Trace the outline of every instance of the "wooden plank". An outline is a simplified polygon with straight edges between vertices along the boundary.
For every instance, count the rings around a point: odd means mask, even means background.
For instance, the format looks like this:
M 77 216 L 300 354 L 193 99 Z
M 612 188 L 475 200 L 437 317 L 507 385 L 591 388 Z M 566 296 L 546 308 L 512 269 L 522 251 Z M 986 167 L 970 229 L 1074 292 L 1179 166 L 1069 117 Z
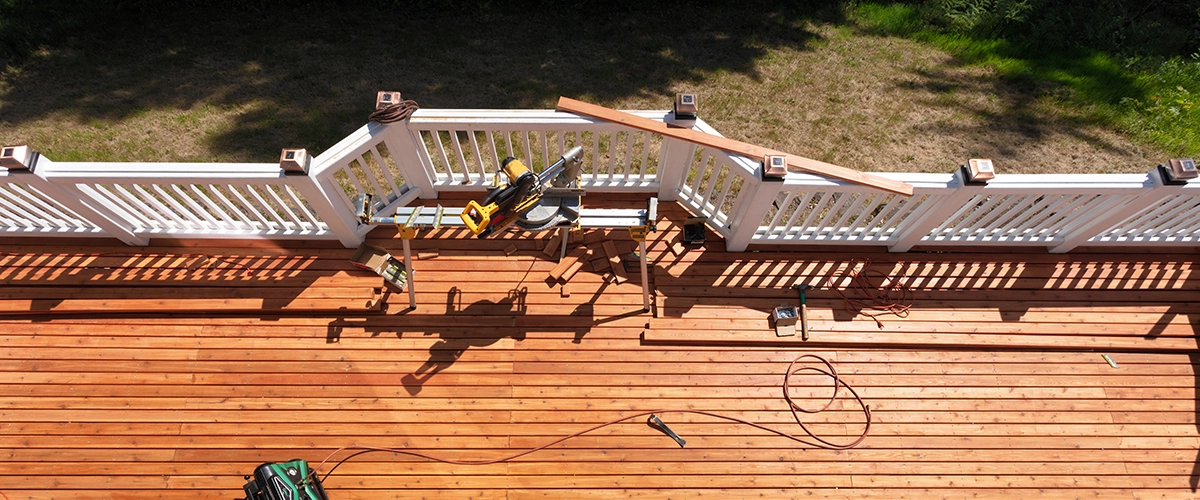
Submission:
M 575 264 L 586 256 L 588 251 L 585 247 L 580 246 L 568 253 L 567 257 L 557 264 L 554 268 L 549 271 L 549 276 L 553 279 L 558 280 Z
M 546 243 L 542 253 L 547 258 L 552 259 L 559 255 L 561 251 L 562 238 L 569 237 L 568 232 L 561 229 L 553 232 L 551 238 Z
M 641 130 L 683 140 L 761 161 L 765 155 L 782 155 L 787 157 L 788 166 L 802 171 L 833 178 L 886 191 L 904 196 L 913 196 L 913 185 L 802 157 L 688 129 L 673 128 L 662 122 L 560 96 L 556 109 L 629 126 Z
M 625 271 L 624 265 L 614 243 L 610 240 L 607 240 L 602 243 L 603 250 L 610 266 L 614 274 L 616 283 L 620 284 L 628 281 L 628 277 Z
M 560 278 L 560 281 L 564 282 L 568 282 L 583 268 L 585 264 L 585 260 L 580 259 L 575 262 L 564 272 Z M 586 258 L 587 253 L 583 256 Z
M 956 334 L 923 334 L 911 332 L 877 332 L 863 331 L 851 333 L 815 331 L 809 341 L 776 337 L 773 332 L 761 331 L 705 330 L 674 330 L 649 328 L 643 334 L 642 339 L 647 343 L 681 345 L 762 346 L 782 346 L 816 348 L 841 348 L 852 346 L 863 348 L 887 347 L 892 348 L 940 349 L 951 348 L 974 349 L 1026 349 L 1047 351 L 1062 350 L 1079 350 L 1127 352 L 1168 352 L 1191 353 L 1200 351 L 1200 345 L 1195 338 L 1156 338 L 1152 339 L 1090 336 L 1042 335 L 1030 336 L 997 334 L 989 335 L 972 333 Z
M 737 497 L 770 500 L 795 500 L 797 491 L 791 488 L 741 488 L 733 489 L 682 487 L 631 490 L 626 487 L 575 489 L 509 489 L 509 500 L 527 500 L 551 498 L 603 499 L 624 498 L 636 498 L 644 500 L 668 500 L 680 498 L 702 498 L 723 499 Z M 983 499 L 1034 498 L 1056 500 L 1078 500 L 1080 489 L 1025 488 L 987 488 L 956 486 L 946 486 L 942 488 L 876 488 L 855 486 L 851 488 L 830 487 L 818 488 L 805 488 L 805 494 L 811 493 L 822 498 L 867 498 L 892 500 L 896 499 L 957 497 Z M 1097 489 L 1088 491 L 1088 497 L 1100 500 L 1129 500 L 1134 494 L 1132 489 Z
M 594 273 L 598 274 L 602 274 L 606 272 L 609 268 L 609 261 L 604 258 L 596 258 L 598 259 L 593 259 L 588 262 L 588 266 L 590 270 Z

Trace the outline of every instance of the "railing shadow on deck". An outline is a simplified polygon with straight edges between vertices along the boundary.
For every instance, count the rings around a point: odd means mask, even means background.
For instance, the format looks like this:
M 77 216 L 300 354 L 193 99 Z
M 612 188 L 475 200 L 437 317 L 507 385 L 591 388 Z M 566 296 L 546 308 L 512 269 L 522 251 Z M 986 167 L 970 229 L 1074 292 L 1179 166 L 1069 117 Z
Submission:
M 168 247 L 137 249 L 105 246 L 95 241 L 95 251 L 60 251 L 50 247 L 23 252 L 0 252 L 0 301 L 7 304 L 0 312 L 2 316 L 28 315 L 47 319 L 62 314 L 193 314 L 284 315 L 309 311 L 368 311 L 379 306 L 378 287 L 367 284 L 371 274 L 352 269 L 347 262 L 351 251 L 340 249 L 313 250 L 313 255 L 246 248 L 234 248 L 227 251 Z M 338 256 L 315 254 L 332 252 Z
M 897 279 L 911 288 L 911 311 L 963 308 L 985 311 L 989 317 L 1005 323 L 1021 322 L 1033 310 L 1068 309 L 1074 314 L 1088 314 L 1087 308 L 1118 310 L 1138 307 L 1141 318 L 1107 332 L 1094 332 L 1095 336 L 1134 336 L 1148 340 L 1163 337 L 1195 337 L 1200 331 L 1200 308 L 1193 308 L 1183 294 L 1200 289 L 1200 278 L 1191 274 L 1192 253 L 1183 249 L 1178 253 L 1136 253 L 1115 249 L 1110 253 L 1076 253 L 1060 256 L 1029 248 L 1009 254 L 980 248 L 921 250 L 902 254 L 888 253 L 885 248 L 810 247 L 802 250 L 792 247 L 761 247 L 757 253 L 728 254 L 722 240 L 712 234 L 703 248 L 689 247 L 681 254 L 662 252 L 655 262 L 655 286 L 665 296 L 659 316 L 684 316 L 696 306 L 734 305 L 760 311 L 765 331 L 771 310 L 780 304 L 798 304 L 798 293 L 792 288 L 796 283 L 813 286 L 807 293 L 809 308 L 831 310 L 835 322 L 851 322 L 863 311 L 846 305 L 841 295 L 864 298 L 849 287 L 848 269 L 868 271 L 872 284 Z M 666 247 L 676 243 L 663 233 L 656 243 Z M 1181 328 L 1178 318 L 1186 315 L 1190 329 Z M 671 223 L 683 225 L 679 215 L 671 215 Z M 1157 320 L 1145 321 L 1144 316 L 1158 314 Z M 671 289 L 680 290 L 673 298 Z
M 1122 325 L 1131 331 L 1106 334 L 1127 336 L 1132 334 L 1150 340 L 1164 336 L 1181 336 L 1179 331 L 1167 333 L 1174 318 L 1185 316 L 1194 328 L 1200 323 L 1200 314 L 1179 300 L 1179 290 L 1159 290 L 1143 288 L 1159 279 L 1148 276 L 1105 276 L 1106 270 L 1077 266 L 1082 273 L 1078 276 L 1056 277 L 1028 275 L 1029 270 L 998 263 L 995 267 L 975 267 L 963 262 L 955 263 L 912 256 L 892 261 L 873 261 L 868 265 L 852 257 L 839 258 L 817 257 L 799 266 L 785 256 L 780 260 L 760 254 L 749 261 L 740 264 L 718 259 L 707 264 L 723 267 L 729 275 L 715 276 L 687 270 L 674 277 L 669 270 L 657 274 L 656 286 L 660 289 L 685 287 L 740 288 L 747 297 L 718 298 L 668 297 L 663 301 L 665 316 L 681 316 L 697 305 L 739 304 L 760 311 L 766 319 L 774 307 L 784 303 L 798 303 L 798 295 L 792 284 L 807 284 L 813 286 L 806 293 L 810 307 L 831 309 L 835 322 L 851 322 L 863 312 L 860 306 L 847 306 L 840 293 L 850 298 L 867 299 L 865 295 L 847 286 L 846 269 L 851 268 L 878 271 L 869 277 L 874 285 L 896 279 L 912 287 L 910 306 L 912 311 L 961 307 L 993 311 L 1001 322 L 1021 322 L 1035 308 L 1086 308 L 1102 302 L 1116 308 L 1129 307 L 1139 304 L 1154 308 L 1160 316 L 1155 322 L 1138 325 Z M 808 270 L 815 270 L 817 274 L 779 275 L 758 275 L 772 267 L 797 267 Z M 952 276 L 919 276 L 898 272 L 923 268 L 962 271 Z M 1064 299 L 1064 293 L 1078 293 L 1080 285 L 1090 289 L 1075 300 Z M 1137 263 L 1154 264 L 1162 261 L 1139 258 Z M 690 264 L 704 266 L 707 261 L 702 258 Z M 1049 266 L 1037 266 L 1047 270 L 1070 271 Z M 1189 280 L 1188 288 L 1195 290 L 1195 280 Z M 896 294 L 893 298 L 902 303 L 903 294 Z

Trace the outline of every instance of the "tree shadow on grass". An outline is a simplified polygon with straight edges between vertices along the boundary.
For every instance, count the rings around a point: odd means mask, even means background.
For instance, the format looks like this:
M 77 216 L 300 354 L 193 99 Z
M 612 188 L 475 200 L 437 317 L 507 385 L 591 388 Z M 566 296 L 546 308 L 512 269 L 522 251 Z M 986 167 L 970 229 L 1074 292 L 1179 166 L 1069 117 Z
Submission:
M 913 92 L 919 102 L 932 108 L 944 108 L 964 115 L 972 119 L 951 124 L 937 123 L 915 126 L 930 133 L 968 137 L 983 156 L 1000 156 L 1016 161 L 1026 161 L 1028 145 L 1052 140 L 1057 136 L 1065 136 L 1123 156 L 1134 156 L 1138 154 L 1126 144 L 1117 143 L 1095 132 L 1095 127 L 1106 127 L 1105 118 L 1083 107 L 1068 105 L 1076 91 L 1061 85 L 1029 78 L 1003 78 L 990 74 L 969 74 L 961 69 L 966 63 L 955 61 L 949 65 L 932 68 L 919 68 L 911 71 L 912 78 L 896 83 L 897 88 Z M 1080 76 L 1113 85 L 1114 92 L 1141 95 L 1126 76 L 1116 74 L 1099 74 L 1099 67 L 1092 74 Z M 1055 107 L 1064 112 L 1052 112 L 1048 106 Z M 1046 104 L 1050 101 L 1063 103 L 1058 105 Z
M 481 6 L 476 10 L 409 9 L 376 5 L 349 7 L 311 2 L 300 8 L 263 8 L 260 12 L 161 10 L 78 34 L 51 46 L 3 77 L 0 99 L 0 124 L 17 125 L 65 111 L 83 123 L 113 123 L 155 109 L 191 110 L 212 105 L 234 113 L 233 124 L 196 123 L 194 129 L 221 160 L 271 161 L 280 147 L 306 147 L 319 153 L 365 122 L 377 90 L 396 90 L 430 108 L 549 108 L 560 94 L 605 103 L 643 97 L 667 107 L 676 87 L 725 71 L 755 75 L 755 60 L 776 47 L 807 48 L 816 35 L 805 28 L 807 19 L 840 15 L 833 2 L 819 1 L 796 4 L 740 4 L 734 7 L 592 5 L 586 2 L 570 7 L 523 9 Z M 198 119 L 185 112 L 178 120 Z
M 1117 57 L 1091 50 L 1030 46 L 982 35 L 938 33 L 913 7 L 894 4 L 877 9 L 863 8 L 853 28 L 861 35 L 906 38 L 943 51 L 947 57 L 934 61 L 914 60 L 895 78 L 889 93 L 901 101 L 911 100 L 922 113 L 912 116 L 911 132 L 922 137 L 937 137 L 938 145 L 954 144 L 940 151 L 961 157 L 1000 157 L 1009 165 L 1030 165 L 1034 171 L 1063 168 L 1053 164 L 1056 156 L 1068 156 L 1080 163 L 1088 163 L 1093 170 L 1141 171 L 1130 164 L 1146 163 L 1144 147 L 1127 141 L 1117 132 L 1119 108 L 1123 98 L 1143 99 L 1146 91 Z M 1051 2 L 1036 8 L 1051 8 Z

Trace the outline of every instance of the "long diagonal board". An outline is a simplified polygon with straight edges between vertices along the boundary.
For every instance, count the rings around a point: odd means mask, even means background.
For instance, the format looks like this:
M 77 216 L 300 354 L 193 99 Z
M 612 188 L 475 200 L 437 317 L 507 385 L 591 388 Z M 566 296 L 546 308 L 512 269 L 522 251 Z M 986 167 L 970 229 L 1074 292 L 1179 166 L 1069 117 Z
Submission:
M 905 196 L 913 196 L 913 186 L 906 183 L 807 158 L 756 146 L 750 144 L 689 129 L 667 127 L 665 123 L 612 109 L 560 96 L 557 107 L 558 110 L 622 124 L 638 129 L 688 141 L 761 161 L 765 155 L 786 155 L 788 166 L 806 172 L 866 186 Z

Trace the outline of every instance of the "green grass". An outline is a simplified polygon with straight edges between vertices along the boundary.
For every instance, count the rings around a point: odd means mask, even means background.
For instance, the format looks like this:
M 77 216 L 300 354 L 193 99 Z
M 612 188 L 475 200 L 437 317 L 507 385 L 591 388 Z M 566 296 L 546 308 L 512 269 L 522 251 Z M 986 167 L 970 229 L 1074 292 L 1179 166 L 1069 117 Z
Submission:
M 1186 155 L 1196 155 L 1200 149 L 1200 66 L 1200 53 L 1187 60 L 1177 58 L 1147 63 L 1136 61 L 1132 63 L 1138 76 L 1136 85 L 1144 90 L 1142 98 L 1123 98 L 1120 104 L 1122 126 L 1131 132 L 1148 138 L 1170 151 L 1179 151 Z
M 1200 107 L 1195 104 L 1200 91 L 1200 52 L 1189 58 L 1143 58 L 1121 57 L 1098 51 L 1081 49 L 1044 51 L 1011 43 L 1002 39 L 991 39 L 939 30 L 921 18 L 917 9 L 911 5 L 867 3 L 848 8 L 848 19 L 863 31 L 876 35 L 904 37 L 926 43 L 948 52 L 966 64 L 991 68 L 1001 78 L 1019 86 L 1028 86 L 1042 99 L 1052 100 L 1074 107 L 1086 121 L 1103 123 L 1150 142 L 1177 156 L 1200 156 Z

